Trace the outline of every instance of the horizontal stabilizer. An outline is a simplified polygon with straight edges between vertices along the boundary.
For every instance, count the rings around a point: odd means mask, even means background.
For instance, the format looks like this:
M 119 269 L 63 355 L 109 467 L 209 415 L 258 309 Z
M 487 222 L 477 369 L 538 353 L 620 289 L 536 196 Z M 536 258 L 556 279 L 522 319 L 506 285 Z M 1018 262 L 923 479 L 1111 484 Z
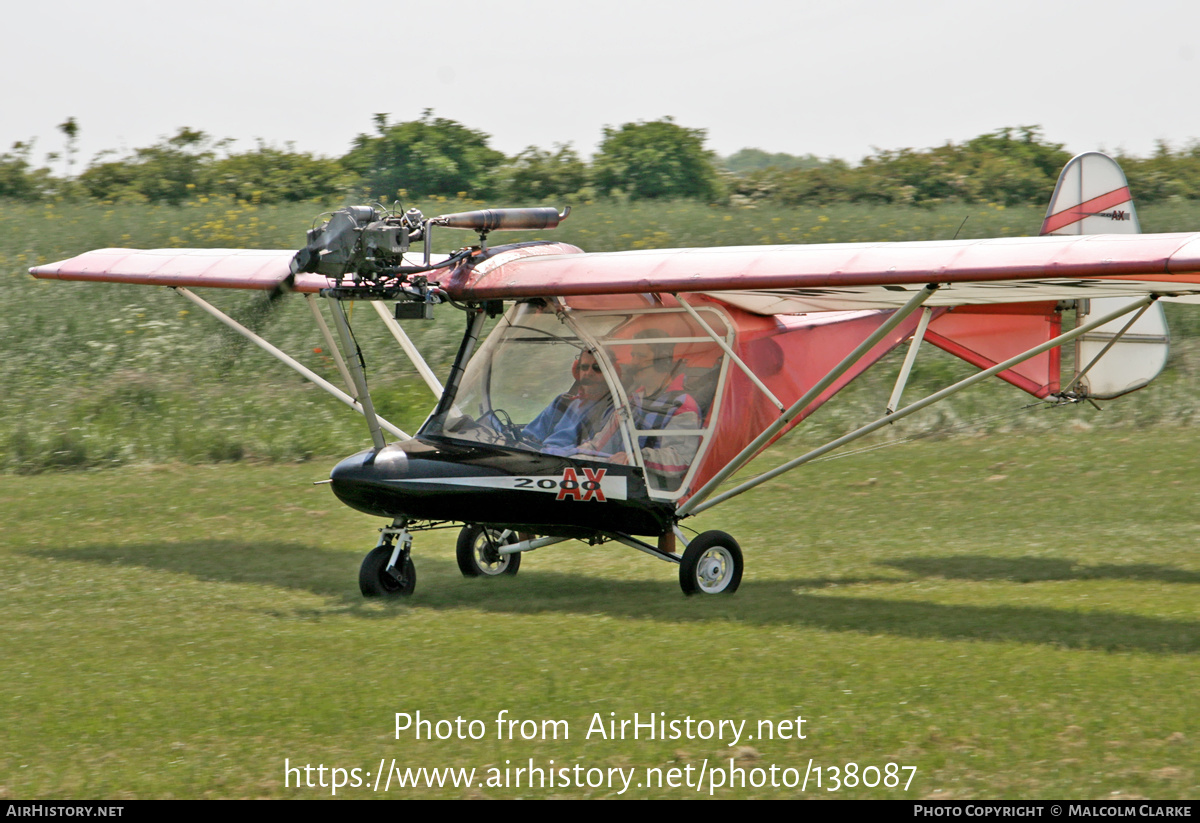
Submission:
M 1160 374 L 1166 364 L 1169 352 L 1169 335 L 1166 318 L 1161 305 L 1153 304 L 1129 326 L 1130 318 L 1123 318 L 1101 326 L 1078 340 L 1076 346 L 1076 369 L 1079 374 L 1078 387 L 1082 394 L 1101 399 L 1111 399 L 1144 387 Z M 1085 310 L 1079 311 L 1080 323 L 1088 316 L 1100 317 L 1130 303 L 1122 297 L 1090 300 Z

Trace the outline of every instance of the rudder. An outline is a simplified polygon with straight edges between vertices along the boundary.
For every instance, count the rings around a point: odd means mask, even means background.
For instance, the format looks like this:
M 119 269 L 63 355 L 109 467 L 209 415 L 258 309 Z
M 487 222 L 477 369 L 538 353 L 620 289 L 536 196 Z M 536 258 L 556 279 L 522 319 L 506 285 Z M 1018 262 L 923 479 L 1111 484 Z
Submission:
M 1156 378 L 1166 364 L 1169 346 L 1169 335 L 1163 306 L 1155 302 L 1127 329 L 1129 318 L 1121 318 L 1098 328 L 1076 341 L 1076 382 L 1079 393 L 1094 398 L 1111 399 L 1143 387 Z M 1043 235 L 1139 234 L 1140 226 L 1125 175 L 1115 160 L 1100 152 L 1088 152 L 1075 156 L 1061 172 L 1041 230 Z M 1090 315 L 1103 315 L 1135 301 L 1128 298 L 1097 298 L 1079 301 L 1077 317 L 1080 324 Z

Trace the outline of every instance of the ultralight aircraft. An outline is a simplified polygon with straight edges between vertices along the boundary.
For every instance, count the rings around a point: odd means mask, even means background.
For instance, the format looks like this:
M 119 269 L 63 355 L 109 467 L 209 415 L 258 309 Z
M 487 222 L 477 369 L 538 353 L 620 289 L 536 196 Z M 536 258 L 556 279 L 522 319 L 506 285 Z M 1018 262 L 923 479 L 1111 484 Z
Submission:
M 677 565 L 684 593 L 733 593 L 743 577 L 743 556 L 737 541 L 721 530 L 686 536 L 686 519 L 994 375 L 1049 403 L 1116 397 L 1147 385 L 1164 366 L 1169 342 L 1161 301 L 1200 302 L 1200 233 L 1141 235 L 1125 176 L 1110 157 L 1090 152 L 1072 159 L 1060 176 L 1040 237 L 919 242 L 672 249 L 590 254 L 568 244 L 544 241 L 488 246 L 492 231 L 552 229 L 567 215 L 552 208 L 484 210 L 427 218 L 415 209 L 400 213 L 368 205 L 335 211 L 297 251 L 103 249 L 30 270 L 34 277 L 168 286 L 365 416 L 373 445 L 335 465 L 329 483 L 341 502 L 390 522 L 360 568 L 360 589 L 365 596 L 409 595 L 414 591 L 413 531 L 458 527 L 457 562 L 464 576 L 515 575 L 523 553 L 572 539 L 596 545 L 615 541 Z M 731 489 L 724 482 L 889 352 L 908 341 L 908 348 L 884 415 Z M 376 414 L 344 305 L 368 300 L 438 397 L 434 410 L 412 438 Z M 345 392 L 197 296 L 194 286 L 303 294 L 346 386 Z M 463 312 L 465 331 L 444 385 L 424 362 L 398 322 L 428 318 L 434 309 Z M 925 342 L 977 366 L 981 371 L 913 403 L 900 404 L 912 363 Z M 433 230 L 473 230 L 480 241 L 449 255 L 432 254 Z M 1061 345 L 1075 342 L 1074 374 L 1062 375 Z M 315 297 L 325 297 L 338 335 L 332 334 Z M 486 319 L 499 318 L 482 341 Z

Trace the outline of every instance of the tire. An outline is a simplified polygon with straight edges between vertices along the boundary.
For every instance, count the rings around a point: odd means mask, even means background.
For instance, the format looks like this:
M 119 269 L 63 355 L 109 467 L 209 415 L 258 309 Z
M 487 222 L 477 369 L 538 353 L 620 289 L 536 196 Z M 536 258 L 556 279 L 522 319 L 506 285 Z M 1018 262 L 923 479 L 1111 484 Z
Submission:
M 365 557 L 360 569 L 359 579 L 360 591 L 364 597 L 403 597 L 411 595 L 415 589 L 416 579 L 415 567 L 411 557 L 406 558 L 401 581 L 385 571 L 393 550 L 391 546 L 381 545 L 373 550 Z
M 464 527 L 460 532 L 457 543 L 456 558 L 460 570 L 464 577 L 515 575 L 520 567 L 521 553 L 501 555 L 494 550 L 497 545 L 505 545 L 519 542 L 519 538 L 514 533 L 485 528 L 478 525 L 471 524 Z
M 692 540 L 684 552 L 679 569 L 679 582 L 685 595 L 701 594 L 732 594 L 739 588 L 743 572 L 743 560 L 740 546 L 729 534 L 714 530 L 702 533 Z

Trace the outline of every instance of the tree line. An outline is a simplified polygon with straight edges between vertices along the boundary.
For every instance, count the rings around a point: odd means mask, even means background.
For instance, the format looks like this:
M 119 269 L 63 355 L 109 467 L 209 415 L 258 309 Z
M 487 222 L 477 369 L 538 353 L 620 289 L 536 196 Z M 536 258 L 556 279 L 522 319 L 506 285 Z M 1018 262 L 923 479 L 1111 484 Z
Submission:
M 0 197 L 24 200 L 80 196 L 106 202 L 161 202 L 176 204 L 201 196 L 224 196 L 259 203 L 366 197 L 389 202 L 395 199 L 462 196 L 512 204 L 560 199 L 681 199 L 737 205 L 767 203 L 791 206 L 851 203 L 930 205 L 947 202 L 1043 203 L 1070 154 L 1061 145 L 1046 140 L 1037 126 L 999 129 L 964 142 L 926 149 L 877 150 L 859 163 L 746 149 L 723 159 L 705 147 L 706 130 L 683 127 L 669 118 L 605 128 L 596 155 L 588 163 L 569 144 L 547 149 L 531 146 L 511 157 L 489 146 L 489 135 L 426 110 L 419 119 L 394 123 L 384 114 L 375 115 L 373 132 L 359 134 L 343 157 L 327 158 L 260 143 L 250 151 L 233 152 L 231 143 L 190 127 L 120 158 L 103 152 L 78 174 L 73 174 L 79 127 L 73 117 L 57 127 L 65 137 L 65 151 L 47 156 L 47 163 L 62 161 L 65 174 L 34 164 L 32 141 L 19 142 L 0 157 Z M 1148 158 L 1118 157 L 1140 202 L 1200 198 L 1200 142 L 1175 151 L 1163 142 Z

